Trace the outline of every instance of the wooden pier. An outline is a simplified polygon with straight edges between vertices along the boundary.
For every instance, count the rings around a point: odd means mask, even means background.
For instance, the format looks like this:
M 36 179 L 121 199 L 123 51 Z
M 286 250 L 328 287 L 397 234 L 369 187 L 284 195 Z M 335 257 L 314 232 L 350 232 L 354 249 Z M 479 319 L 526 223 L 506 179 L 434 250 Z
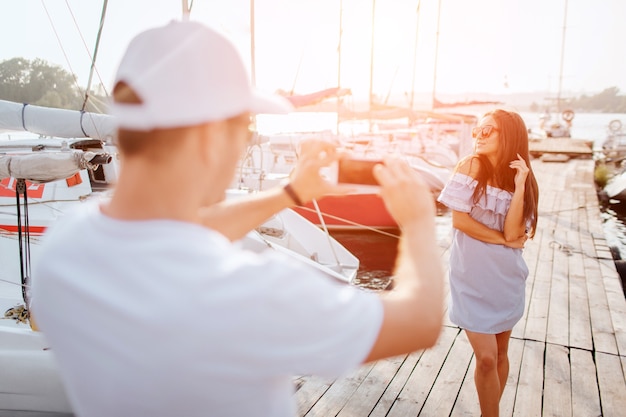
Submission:
M 593 153 L 592 145 L 592 141 L 569 138 L 546 138 L 542 139 L 534 139 L 529 142 L 529 151 L 532 157 L 542 157 L 546 160 L 566 161 L 572 158 L 591 158 Z
M 536 160 L 532 162 L 540 188 L 539 227 L 534 240 L 528 242 L 524 253 L 530 272 L 526 287 L 526 306 L 523 319 L 514 327 L 509 350 L 510 372 L 501 403 L 501 416 L 550 416 L 613 417 L 626 416 L 626 302 L 619 277 L 602 229 L 602 220 L 593 180 L 594 162 L 590 159 L 573 159 L 565 163 Z M 296 396 L 300 416 L 402 417 L 411 416 L 480 416 L 480 410 L 473 379 L 475 364 L 472 349 L 463 331 L 448 321 L 446 312 L 445 323 L 436 347 L 364 365 L 352 373 L 336 380 L 305 376 L 298 378 Z M 443 216 L 440 220 L 440 244 L 444 265 L 448 263 L 450 236 L 450 221 Z

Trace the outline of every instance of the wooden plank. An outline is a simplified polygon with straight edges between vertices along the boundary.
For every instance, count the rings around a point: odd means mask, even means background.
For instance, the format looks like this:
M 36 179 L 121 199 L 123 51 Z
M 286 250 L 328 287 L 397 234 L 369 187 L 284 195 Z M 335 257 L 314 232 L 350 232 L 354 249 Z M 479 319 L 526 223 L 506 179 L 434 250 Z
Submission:
M 603 233 L 600 229 L 597 233 L 592 230 L 594 223 L 599 223 L 599 214 L 587 211 L 589 226 L 593 248 L 588 248 L 594 256 L 589 256 L 584 259 L 585 271 L 587 278 L 587 285 L 590 303 L 590 315 L 592 323 L 592 334 L 594 341 L 595 349 L 608 353 L 617 353 L 617 349 L 613 333 L 611 318 L 608 312 L 608 303 L 606 296 L 602 274 L 601 263 L 614 266 L 611 256 L 601 256 L 601 251 L 607 248 Z
M 312 377 L 302 377 L 296 378 L 294 382 L 297 387 L 297 391 L 295 395 L 299 415 L 305 415 L 324 394 L 332 384 L 333 380 L 319 377 Z
M 570 303 L 570 334 L 569 345 L 573 347 L 589 350 L 593 348 L 591 329 L 591 323 L 589 307 L 589 302 L 587 293 L 586 278 L 583 276 L 575 274 L 569 274 L 569 281 Z
M 572 399 L 572 417 L 578 417 L 601 416 L 601 412 L 599 390 L 597 381 L 595 364 L 592 355 L 590 351 L 578 349 L 570 349 L 570 360 L 572 389 L 571 393 Z
M 608 305 L 608 303 L 599 265 L 599 260 L 587 258 L 584 260 L 587 279 L 587 289 L 589 296 L 589 305 L 593 340 L 596 351 L 613 354 L 617 354 L 617 346 Z M 612 262 L 606 260 L 602 262 Z
M 589 230 L 592 235 L 600 237 L 604 240 L 604 232 L 602 226 L 603 222 L 601 218 L 601 215 L 597 201 L 597 195 L 595 189 L 591 188 L 586 191 L 587 195 L 586 197 L 586 201 L 590 202 L 587 206 L 587 211 Z M 590 166 L 590 171 L 593 172 L 593 166 Z
M 543 409 L 543 416 L 553 416 L 555 417 L 572 415 L 571 381 L 570 365 L 568 357 L 569 353 L 566 347 L 548 344 L 546 346 Z
M 515 406 L 515 402 L 521 370 L 522 360 L 525 344 L 523 340 L 511 338 L 509 344 L 509 373 L 505 389 L 500 402 L 500 417 L 509 417 L 513 416 Z M 473 415 L 479 415 L 478 413 Z
M 368 417 L 382 417 L 386 416 L 413 372 L 417 363 L 420 359 L 424 351 L 419 351 L 408 355 L 397 373 L 391 382 L 386 388 L 382 396 Z
M 573 247 L 567 239 L 567 231 L 571 225 L 570 219 L 572 201 L 567 198 L 562 198 L 560 202 L 559 222 L 564 225 L 555 229 L 553 233 L 553 266 L 551 278 L 550 297 L 548 313 L 547 330 L 546 340 L 550 343 L 554 343 L 562 345 L 567 345 L 569 341 L 569 302 L 568 259 Z M 567 224 L 567 228 L 562 227 Z
M 546 333 L 550 284 L 550 276 L 552 268 L 552 257 L 553 249 L 551 243 L 551 233 L 556 227 L 557 216 L 555 208 L 558 204 L 557 193 L 543 191 L 539 201 L 538 233 L 535 239 L 538 244 L 535 273 L 527 284 L 527 307 L 525 312 L 523 329 L 517 326 L 513 330 L 511 337 L 545 341 Z M 540 165 L 545 168 L 546 164 Z M 548 184 L 552 184 L 551 180 Z
M 339 417 L 356 416 L 367 416 L 375 407 L 386 391 L 388 386 L 397 374 L 399 370 L 407 359 L 409 355 L 404 355 L 381 360 L 376 362 L 368 374 L 343 408 L 337 416 Z
M 580 208 L 572 212 L 572 223 L 576 226 L 567 232 L 568 240 L 568 244 L 581 249 L 573 252 L 568 258 L 569 306 L 569 345 L 580 348 L 591 350 L 593 347 L 591 335 L 591 325 L 589 315 L 589 309 L 584 270 L 584 265 L 583 258 L 587 255 L 583 246 L 582 234 L 588 235 L 585 212 L 587 204 L 585 200 L 585 193 L 577 193 L 577 206 Z
M 622 288 L 621 279 L 616 271 L 614 262 L 608 261 L 601 261 L 600 263 L 604 286 L 606 293 L 608 307 L 617 347 L 618 354 L 626 357 L 626 299 Z
M 420 414 L 426 416 L 449 415 L 459 392 L 462 383 L 468 370 L 473 354 L 472 348 L 466 336 L 465 332 L 460 332 L 456 338 L 431 391 L 425 402 Z
M 471 417 L 480 415 L 480 405 L 478 399 L 474 378 L 475 372 L 475 356 L 472 356 L 470 364 L 453 407 L 450 417 Z
M 524 341 L 519 339 L 511 338 L 509 344 L 509 373 L 506 384 L 500 403 L 500 417 L 511 417 L 513 413 L 518 383 L 520 372 L 524 345 Z M 474 381 L 475 361 L 475 357 L 473 357 L 466 375 L 451 413 L 449 417 L 458 417 L 465 416 L 467 417 L 480 415 L 480 406 Z
M 545 341 L 546 335 L 548 313 L 551 281 L 552 262 L 554 249 L 550 245 L 550 238 L 546 234 L 542 234 L 538 259 L 538 263 L 529 303 L 528 313 L 523 338 L 538 341 Z
M 568 258 L 571 246 L 567 240 L 566 229 L 563 227 L 557 227 L 553 232 L 553 238 L 551 241 L 553 248 L 552 254 L 553 258 L 550 288 L 546 338 L 547 342 L 563 345 L 567 345 L 569 341 L 569 299 L 568 276 Z M 571 212 L 569 209 L 572 204 L 571 200 L 567 198 L 561 198 L 556 206 L 564 210 L 560 211 L 558 215 L 559 220 L 564 224 L 569 224 L 567 217 Z
M 621 360 L 619 356 L 597 352 L 595 356 L 598 378 L 598 383 L 600 390 L 600 394 L 603 417 L 620 417 L 625 415 L 626 409 L 626 378 L 621 365 Z
M 526 246 L 525 245 L 523 256 L 529 270 L 529 274 L 525 284 L 525 303 L 523 316 L 517 324 L 513 328 L 511 337 L 523 338 L 528 316 L 528 314 L 536 272 L 538 261 L 539 248 L 542 237 L 542 229 L 537 229 L 534 239 L 527 241 Z
M 325 393 L 313 406 L 307 413 L 303 415 L 309 417 L 320 417 L 333 416 L 337 415 L 365 378 L 375 364 L 373 362 L 360 367 L 352 373 L 345 377 L 334 381 L 333 383 Z
M 403 417 L 411 415 L 418 415 L 431 390 L 451 347 L 460 331 L 456 328 L 444 327 L 437 343 L 434 347 L 424 352 L 408 380 L 388 414 L 388 417 Z
M 536 417 L 541 416 L 542 406 L 542 389 L 543 385 L 544 355 L 544 343 L 530 340 L 525 340 L 520 373 L 513 415 L 521 417 Z

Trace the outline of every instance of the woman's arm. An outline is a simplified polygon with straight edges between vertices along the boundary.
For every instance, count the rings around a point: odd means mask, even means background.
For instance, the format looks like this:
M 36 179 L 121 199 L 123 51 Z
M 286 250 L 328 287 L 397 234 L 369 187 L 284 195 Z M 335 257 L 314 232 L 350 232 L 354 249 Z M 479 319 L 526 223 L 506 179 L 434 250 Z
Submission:
M 473 238 L 487 243 L 504 245 L 509 247 L 518 248 L 523 248 L 526 238 L 523 227 L 521 233 L 518 233 L 519 229 L 515 224 L 515 220 L 522 217 L 523 209 L 523 186 L 517 186 L 518 179 L 516 175 L 516 190 L 517 196 L 514 192 L 513 200 L 505 218 L 505 226 L 503 232 L 488 227 L 474 219 L 468 213 L 452 210 L 452 226 Z M 475 178 L 480 170 L 480 159 L 473 157 L 469 157 L 459 162 L 456 171 L 462 174 Z M 513 161 L 511 167 L 521 165 L 519 162 Z M 522 205 L 520 210 L 520 200 Z
M 522 157 L 518 153 L 518 159 L 511 162 L 509 167 L 516 169 L 515 182 L 515 190 L 512 197 L 510 207 L 505 218 L 504 227 L 504 236 L 506 240 L 510 241 L 526 234 L 525 220 L 523 216 L 524 206 L 525 184 L 529 169 Z
M 468 213 L 452 210 L 452 226 L 457 229 L 463 232 L 474 239 L 487 243 L 494 244 L 499 244 L 514 248 L 523 248 L 526 240 L 526 235 L 524 234 L 513 239 L 506 239 L 504 233 L 490 228 L 474 219 Z

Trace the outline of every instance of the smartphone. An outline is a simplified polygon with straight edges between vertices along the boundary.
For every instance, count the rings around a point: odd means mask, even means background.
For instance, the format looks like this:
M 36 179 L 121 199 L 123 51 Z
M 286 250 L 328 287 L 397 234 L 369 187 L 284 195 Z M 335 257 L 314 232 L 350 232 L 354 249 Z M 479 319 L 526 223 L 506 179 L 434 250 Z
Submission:
M 373 173 L 373 169 L 376 164 L 382 164 L 382 160 L 366 159 L 357 159 L 343 158 L 338 161 L 337 178 L 337 183 L 354 184 L 364 185 L 379 186 L 379 184 L 374 177 Z

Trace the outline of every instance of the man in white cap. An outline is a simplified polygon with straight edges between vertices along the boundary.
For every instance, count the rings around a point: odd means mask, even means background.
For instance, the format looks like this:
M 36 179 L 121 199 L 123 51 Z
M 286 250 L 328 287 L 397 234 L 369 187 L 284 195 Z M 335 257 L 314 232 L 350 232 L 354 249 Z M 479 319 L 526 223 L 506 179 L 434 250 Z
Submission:
M 346 189 L 326 181 L 318 172 L 340 156 L 328 142 L 305 142 L 289 184 L 243 199 L 225 200 L 225 192 L 249 140 L 248 120 L 255 113 L 283 113 L 291 110 L 280 97 L 262 95 L 251 88 L 245 67 L 233 44 L 217 32 L 195 22 L 184 21 L 145 31 L 131 42 L 117 72 L 112 109 L 119 125 L 118 144 L 121 157 L 121 171 L 110 202 L 88 203 L 50 229 L 35 270 L 32 309 L 58 361 L 64 385 L 76 414 L 83 417 L 140 416 L 295 416 L 293 375 L 319 374 L 338 377 L 366 362 L 433 346 L 440 332 L 443 306 L 443 271 L 435 238 L 434 201 L 426 184 L 406 163 L 390 159 L 374 168 L 384 202 L 402 229 L 393 290 L 377 294 L 331 280 L 321 273 L 275 251 L 258 254 L 245 251 L 233 243 L 279 210 L 331 193 L 346 193 Z

